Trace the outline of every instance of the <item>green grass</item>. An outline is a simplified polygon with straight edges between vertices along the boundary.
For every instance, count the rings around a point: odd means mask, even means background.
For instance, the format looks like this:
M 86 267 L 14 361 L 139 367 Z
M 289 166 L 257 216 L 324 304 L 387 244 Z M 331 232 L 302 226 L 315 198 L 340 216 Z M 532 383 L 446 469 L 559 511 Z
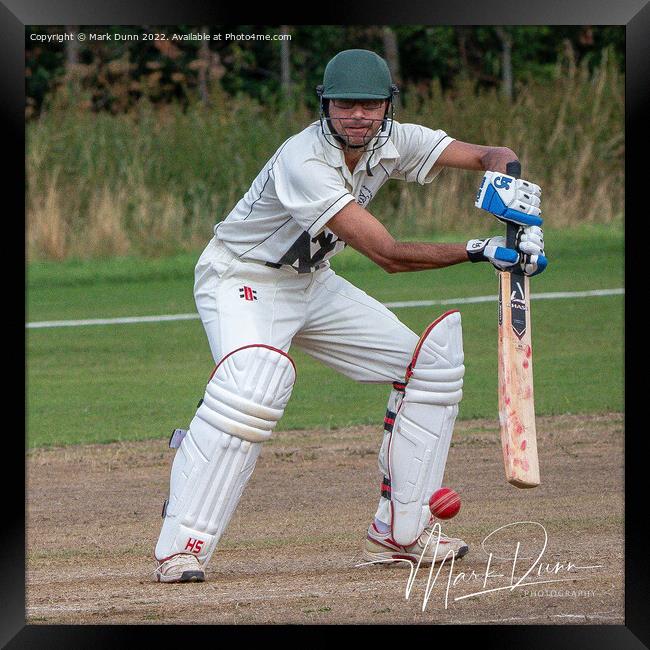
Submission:
M 176 322 L 28 330 L 27 351 L 28 447 L 166 437 L 175 426 L 187 426 L 213 366 L 200 320 Z M 531 281 L 536 405 L 538 414 L 581 413 L 623 410 L 623 296 L 534 301 L 534 293 L 623 287 L 623 231 L 602 225 L 575 230 L 546 232 L 550 269 Z M 28 267 L 27 305 L 29 321 L 145 315 L 195 312 L 192 294 L 192 268 L 197 256 L 185 254 L 173 258 L 156 260 L 118 259 L 90 262 L 36 263 Z M 339 375 L 294 349 L 299 376 L 280 428 L 339 427 L 357 424 L 376 424 L 379 436 L 388 387 L 358 384 Z M 489 265 L 464 265 L 436 271 L 388 275 L 352 250 L 334 258 L 338 272 L 381 301 L 440 299 L 496 293 L 496 278 Z M 461 306 L 466 366 L 464 395 L 459 418 L 496 417 L 496 297 L 494 302 Z M 418 333 L 448 306 L 395 309 L 402 321 Z

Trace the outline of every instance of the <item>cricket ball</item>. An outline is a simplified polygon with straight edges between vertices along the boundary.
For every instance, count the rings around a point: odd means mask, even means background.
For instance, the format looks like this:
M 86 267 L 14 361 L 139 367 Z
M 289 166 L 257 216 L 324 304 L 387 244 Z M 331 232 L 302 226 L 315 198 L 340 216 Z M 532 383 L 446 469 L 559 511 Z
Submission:
M 436 517 L 443 520 L 449 519 L 453 517 L 459 512 L 461 505 L 460 497 L 457 492 L 450 488 L 446 487 L 441 487 L 432 494 L 429 501 L 430 512 Z

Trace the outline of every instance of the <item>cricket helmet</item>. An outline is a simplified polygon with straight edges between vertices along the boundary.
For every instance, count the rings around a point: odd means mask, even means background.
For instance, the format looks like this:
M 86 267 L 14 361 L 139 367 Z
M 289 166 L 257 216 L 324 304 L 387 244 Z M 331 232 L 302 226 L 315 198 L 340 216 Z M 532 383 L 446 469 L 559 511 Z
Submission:
M 385 60 L 374 52 L 361 49 L 351 49 L 340 52 L 329 61 L 325 69 L 324 73 L 321 97 L 325 99 L 387 99 L 392 97 L 394 91 L 390 71 Z
M 374 52 L 361 49 L 349 49 L 338 53 L 327 64 L 324 73 L 322 85 L 317 86 L 316 91 L 319 98 L 321 130 L 327 142 L 338 149 L 355 148 L 368 149 L 372 143 L 372 153 L 388 141 L 392 129 L 394 113 L 394 98 L 399 92 L 397 85 L 393 84 L 389 68 L 385 60 Z M 329 102 L 333 99 L 350 99 L 364 100 L 381 99 L 388 100 L 383 118 L 371 140 L 363 145 L 350 145 L 347 136 L 338 133 L 331 123 L 329 115 Z

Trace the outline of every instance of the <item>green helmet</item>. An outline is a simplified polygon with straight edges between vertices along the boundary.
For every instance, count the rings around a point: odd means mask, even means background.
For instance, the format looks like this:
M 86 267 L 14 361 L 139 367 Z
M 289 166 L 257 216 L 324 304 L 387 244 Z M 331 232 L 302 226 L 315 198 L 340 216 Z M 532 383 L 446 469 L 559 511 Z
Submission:
M 389 68 L 384 59 L 372 51 L 357 49 L 351 49 L 340 52 L 329 61 L 324 72 L 322 92 L 322 99 L 386 99 L 392 96 L 394 89 Z

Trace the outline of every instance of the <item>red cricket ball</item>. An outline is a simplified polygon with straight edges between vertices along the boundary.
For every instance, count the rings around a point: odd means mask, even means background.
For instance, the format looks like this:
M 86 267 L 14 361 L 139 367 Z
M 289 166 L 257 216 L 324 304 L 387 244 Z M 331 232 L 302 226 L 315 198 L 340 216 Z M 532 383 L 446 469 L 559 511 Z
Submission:
M 430 512 L 436 517 L 443 520 L 452 518 L 459 512 L 461 505 L 460 497 L 457 492 L 450 488 L 446 487 L 441 487 L 432 494 L 429 501 Z

